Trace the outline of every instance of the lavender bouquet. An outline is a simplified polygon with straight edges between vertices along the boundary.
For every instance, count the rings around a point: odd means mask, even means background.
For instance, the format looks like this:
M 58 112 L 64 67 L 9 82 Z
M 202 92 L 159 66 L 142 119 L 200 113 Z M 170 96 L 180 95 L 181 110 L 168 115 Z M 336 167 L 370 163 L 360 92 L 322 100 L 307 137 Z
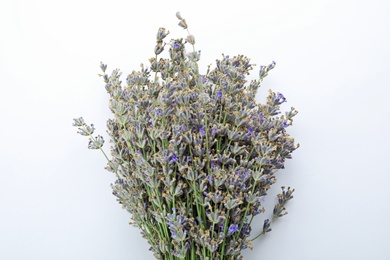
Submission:
M 271 230 L 271 223 L 286 214 L 285 205 L 292 197 L 293 189 L 283 187 L 273 211 L 273 217 L 265 219 L 263 229 L 253 236 L 251 223 L 254 217 L 265 211 L 262 205 L 267 192 L 276 181 L 275 173 L 284 167 L 284 163 L 298 147 L 286 131 L 297 112 L 294 108 L 282 115 L 279 106 L 287 100 L 282 94 L 270 91 L 265 104 L 257 104 L 255 100 L 256 93 L 263 79 L 274 66 L 274 62 L 267 66 L 260 66 L 259 78 L 248 83 L 245 78 L 253 67 L 248 58 L 242 55 L 231 57 L 223 55 L 222 60 L 217 60 L 215 68 L 209 66 L 206 74 L 200 74 L 198 67 L 200 52 L 195 50 L 195 37 L 189 33 L 186 21 L 177 12 L 178 24 L 188 32 L 186 39 L 174 39 L 167 43 L 163 41 L 170 32 L 162 28 L 158 29 L 156 46 L 148 68 L 141 65 L 141 69 L 127 76 L 126 84 L 122 84 L 120 70 L 114 70 L 110 75 L 106 74 L 107 65 L 101 63 L 105 87 L 110 96 L 109 107 L 115 116 L 107 122 L 108 133 L 111 139 L 111 160 L 102 149 L 104 141 L 101 136 L 93 136 L 95 126 L 86 124 L 82 118 L 74 119 L 73 125 L 79 128 L 79 134 L 90 137 L 88 148 L 101 150 L 108 161 L 106 169 L 114 173 L 117 179 L 112 185 L 113 193 L 121 205 L 131 214 L 132 224 L 140 229 L 143 237 L 147 239 L 156 259 L 242 259 L 241 250 L 251 247 L 251 241 Z M 167 45 L 170 58 L 158 58 Z M 185 51 L 189 45 L 192 51 Z

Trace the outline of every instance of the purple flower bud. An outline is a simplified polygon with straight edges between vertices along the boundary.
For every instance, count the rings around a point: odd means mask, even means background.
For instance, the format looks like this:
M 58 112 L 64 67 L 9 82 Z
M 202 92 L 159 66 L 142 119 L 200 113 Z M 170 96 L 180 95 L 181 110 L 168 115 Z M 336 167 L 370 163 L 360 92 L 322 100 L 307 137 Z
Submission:
M 205 83 L 206 81 L 206 79 L 204 75 L 201 75 L 202 82 Z
M 206 134 L 204 126 L 202 126 L 199 130 L 199 131 L 203 137 L 205 134 Z
M 238 232 L 238 225 L 236 224 L 232 224 L 228 229 L 228 235 L 230 235 L 236 232 Z
M 157 42 L 159 42 L 163 40 L 169 33 L 170 32 L 165 30 L 167 29 L 160 27 L 162 28 L 158 28 L 160 29 L 158 30 L 156 38 L 157 38 Z
M 277 94 L 277 98 L 279 102 L 279 104 L 280 104 L 284 102 L 286 102 L 286 98 L 280 93 Z
M 260 113 L 259 116 L 260 119 L 263 119 L 264 118 L 264 114 L 262 113 Z
M 220 230 L 223 230 L 224 228 L 224 223 L 221 223 L 220 227 L 219 225 Z
M 178 159 L 174 153 L 171 158 L 170 163 L 175 163 L 179 160 Z
M 154 111 L 157 117 L 162 117 L 162 113 L 160 109 L 155 108 Z
M 268 65 L 268 69 L 270 70 L 274 68 L 276 66 L 276 62 L 274 61 L 272 61 L 272 63 Z
M 181 46 L 180 45 L 179 43 L 175 41 L 172 46 L 174 50 L 175 49 L 177 49 Z
M 183 223 L 185 220 L 186 219 L 182 216 L 178 216 L 177 219 L 178 222 Z

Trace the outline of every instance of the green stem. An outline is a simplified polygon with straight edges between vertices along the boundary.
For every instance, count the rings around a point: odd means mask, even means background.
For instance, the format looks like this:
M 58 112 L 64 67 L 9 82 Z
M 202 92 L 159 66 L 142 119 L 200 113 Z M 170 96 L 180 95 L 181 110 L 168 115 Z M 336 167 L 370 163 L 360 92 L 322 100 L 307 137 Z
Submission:
M 225 245 L 227 237 L 228 223 L 229 216 L 230 210 L 228 209 L 225 219 L 224 228 L 224 239 L 221 250 L 221 258 L 219 259 L 223 260 L 223 259 L 225 252 Z
M 210 170 L 210 161 L 209 150 L 209 146 L 208 129 L 208 122 L 207 113 L 205 113 L 205 126 L 206 132 L 205 130 L 206 140 L 206 150 L 207 164 L 206 162 L 207 170 L 207 174 L 209 174 Z
M 266 234 L 266 232 L 262 231 L 264 232 L 262 232 L 254 238 L 249 241 L 254 241 L 255 240 L 259 237 Z
M 191 35 L 189 29 L 187 27 L 187 31 L 188 35 Z M 193 43 L 192 45 L 193 49 L 193 52 L 195 52 L 195 48 Z
M 250 203 L 248 203 L 246 207 L 244 215 L 242 220 L 240 226 L 238 233 L 236 233 L 235 238 L 236 239 L 237 239 L 242 230 L 243 225 L 246 219 L 247 214 L 250 206 Z M 251 194 L 253 194 L 256 186 L 256 180 L 253 185 Z M 252 222 L 253 217 L 253 215 L 251 220 Z M 250 227 L 250 222 L 249 225 Z
M 198 216 L 200 220 L 199 219 L 199 224 L 201 228 L 202 230 L 203 228 L 203 216 L 202 211 L 200 206 L 199 208 L 198 200 L 199 194 L 197 190 L 195 181 L 193 181 L 192 184 L 195 195 L 195 202 L 198 215 Z
M 195 246 L 193 242 L 191 249 L 191 260 L 195 260 Z

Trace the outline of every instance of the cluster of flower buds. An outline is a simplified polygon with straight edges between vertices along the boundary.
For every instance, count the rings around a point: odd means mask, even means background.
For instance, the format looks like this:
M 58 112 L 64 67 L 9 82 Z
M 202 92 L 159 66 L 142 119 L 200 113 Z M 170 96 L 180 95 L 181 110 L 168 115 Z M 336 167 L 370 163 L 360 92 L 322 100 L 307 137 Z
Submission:
M 99 135 L 95 137 L 91 136 L 93 135 L 95 129 L 93 124 L 89 125 L 87 125 L 82 117 L 79 118 L 75 118 L 73 124 L 73 126 L 78 127 L 78 132 L 79 134 L 84 136 L 88 136 L 89 138 L 88 148 L 91 149 L 99 149 L 103 146 L 104 142 L 104 141 L 103 137 Z
M 200 51 L 194 51 L 195 37 L 189 33 L 186 39 L 174 39 L 168 42 L 163 41 L 170 32 L 161 27 L 157 33 L 154 57 L 150 59 L 150 69 L 142 65 L 139 71 L 134 71 L 127 76 L 125 85 L 120 79 L 120 70 L 114 70 L 110 75 L 106 73 L 107 65 L 101 63 L 102 76 L 110 98 L 109 107 L 114 117 L 108 120 L 107 127 L 111 140 L 111 157 L 108 161 L 107 170 L 115 173 L 118 179 L 112 186 L 113 192 L 122 206 L 132 215 L 132 224 L 141 229 L 142 235 L 148 240 L 151 250 L 158 259 L 239 259 L 242 250 L 251 247 L 252 218 L 266 211 L 262 205 L 269 189 L 275 184 L 277 171 L 284 168 L 285 161 L 298 146 L 287 132 L 297 112 L 294 108 L 282 115 L 279 107 L 287 101 L 281 93 L 270 91 L 265 104 L 256 103 L 256 94 L 262 80 L 275 65 L 275 61 L 267 66 L 260 66 L 259 78 L 248 83 L 246 79 L 254 65 L 243 55 L 232 56 L 222 55 L 213 69 L 209 68 L 206 74 L 200 74 L 197 63 L 200 58 Z M 272 220 L 266 218 L 261 235 L 271 231 L 271 222 L 286 214 L 285 205 L 292 197 L 293 189 L 283 190 L 274 209 Z M 74 126 L 78 127 L 80 134 L 90 137 L 89 149 L 101 149 L 104 141 L 101 136 L 93 137 L 94 126 L 86 124 L 82 118 L 74 119 Z M 179 26 L 188 31 L 188 24 L 178 12 Z M 158 58 L 165 46 L 169 47 L 169 58 Z M 189 43 L 193 51 L 185 51 Z

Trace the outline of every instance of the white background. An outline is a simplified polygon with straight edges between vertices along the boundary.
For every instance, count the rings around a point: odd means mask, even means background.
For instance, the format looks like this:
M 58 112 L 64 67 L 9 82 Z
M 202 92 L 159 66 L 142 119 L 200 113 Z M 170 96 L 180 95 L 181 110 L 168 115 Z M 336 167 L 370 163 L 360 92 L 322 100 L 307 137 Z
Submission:
M 272 204 L 281 184 L 296 188 L 295 197 L 288 206 L 289 214 L 274 225 L 272 233 L 254 242 L 255 250 L 244 250 L 244 259 L 263 260 L 295 259 L 299 260 L 390 259 L 389 243 L 390 239 L 389 142 L 390 2 L 383 0 L 362 1 L 354 0 L 199 1 L 98 1 L 0 0 L 0 111 L 1 115 L 0 182 L 0 260 L 106 260 L 153 259 L 147 244 L 136 229 L 128 225 L 131 217 L 117 204 L 109 185 L 115 177 L 104 169 L 106 159 L 97 151 L 87 150 L 87 139 L 77 134 L 71 120 L 82 115 L 88 123 L 94 123 L 98 133 L 105 134 L 105 121 L 110 115 L 107 105 L 108 98 L 102 80 L 98 77 L 100 60 L 108 64 L 108 71 L 119 67 L 126 75 L 153 56 L 156 32 L 160 26 L 171 30 L 169 37 L 186 37 L 186 32 L 177 26 L 176 11 L 181 11 L 197 41 L 196 48 L 202 51 L 201 67 L 203 71 L 222 54 L 246 54 L 256 64 L 265 65 L 275 60 L 277 65 L 265 80 L 258 97 L 259 102 L 263 102 L 268 89 L 283 93 L 288 102 L 284 109 L 294 106 L 299 112 L 289 133 L 302 145 L 278 176 L 278 181 L 268 199 L 267 206 Z M 255 224 L 253 234 L 260 232 L 263 220 L 273 209 L 269 209 Z

